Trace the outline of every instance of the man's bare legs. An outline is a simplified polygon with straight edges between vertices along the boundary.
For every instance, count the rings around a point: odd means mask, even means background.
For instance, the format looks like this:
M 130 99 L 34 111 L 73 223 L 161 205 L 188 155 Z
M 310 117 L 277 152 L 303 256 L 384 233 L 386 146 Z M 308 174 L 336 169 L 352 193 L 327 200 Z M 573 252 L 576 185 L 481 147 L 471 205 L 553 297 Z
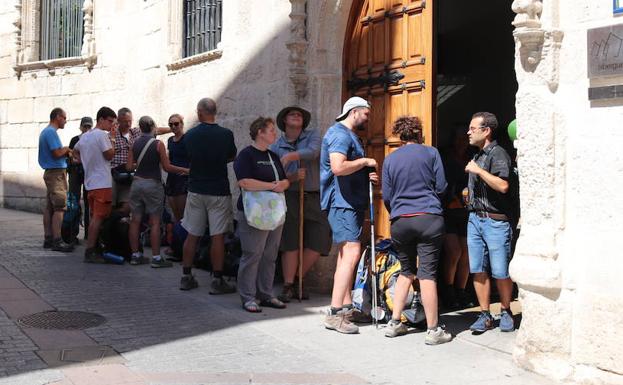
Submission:
M 351 303 L 350 292 L 354 271 L 359 261 L 361 246 L 360 242 L 343 242 L 340 246 L 334 277 L 334 282 L 332 294 L 331 305 L 332 308 L 341 308 L 344 303 Z M 350 300 L 349 302 L 345 301 Z

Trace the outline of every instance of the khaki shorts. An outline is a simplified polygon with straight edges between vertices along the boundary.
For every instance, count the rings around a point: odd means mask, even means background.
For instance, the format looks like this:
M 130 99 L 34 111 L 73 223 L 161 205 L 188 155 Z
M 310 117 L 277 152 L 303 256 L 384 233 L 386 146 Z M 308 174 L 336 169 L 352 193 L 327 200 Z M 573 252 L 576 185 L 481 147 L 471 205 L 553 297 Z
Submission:
M 63 211 L 66 209 L 67 189 L 66 169 L 47 169 L 44 173 L 44 180 L 46 187 L 46 206 L 49 211 Z
M 151 179 L 146 179 L 135 177 L 131 186 L 129 203 L 132 215 L 141 215 L 145 214 L 150 215 L 156 214 L 160 217 L 162 214 L 164 206 L 164 189 L 161 182 Z
M 183 228 L 189 233 L 194 236 L 204 236 L 206 224 L 208 224 L 211 236 L 225 233 L 231 230 L 232 216 L 232 211 L 231 196 L 217 196 L 200 194 L 188 192 L 182 223 Z
M 332 246 L 331 231 L 326 215 L 320 208 L 320 197 L 318 192 L 306 192 L 304 195 L 304 203 L 303 244 L 304 248 L 313 250 L 323 255 L 328 255 Z M 299 244 L 299 192 L 287 190 L 285 194 L 287 207 L 286 218 L 280 247 L 281 251 L 289 251 L 298 250 Z
M 122 184 L 118 183 L 113 180 L 112 185 L 112 203 L 114 207 L 130 201 L 130 192 L 131 184 Z

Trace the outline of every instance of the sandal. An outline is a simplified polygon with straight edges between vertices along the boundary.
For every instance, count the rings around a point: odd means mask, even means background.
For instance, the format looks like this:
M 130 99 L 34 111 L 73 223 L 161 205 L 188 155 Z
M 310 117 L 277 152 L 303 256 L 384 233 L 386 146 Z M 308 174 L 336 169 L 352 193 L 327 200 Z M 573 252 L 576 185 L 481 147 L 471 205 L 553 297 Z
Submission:
M 251 313 L 257 313 L 262 312 L 262 310 L 255 300 L 250 300 L 252 301 L 248 301 L 242 305 L 243 309 Z
M 282 309 L 286 308 L 286 304 L 281 301 L 278 298 L 274 297 L 269 300 L 264 300 L 260 301 L 260 305 L 266 307 L 268 307 L 278 309 Z

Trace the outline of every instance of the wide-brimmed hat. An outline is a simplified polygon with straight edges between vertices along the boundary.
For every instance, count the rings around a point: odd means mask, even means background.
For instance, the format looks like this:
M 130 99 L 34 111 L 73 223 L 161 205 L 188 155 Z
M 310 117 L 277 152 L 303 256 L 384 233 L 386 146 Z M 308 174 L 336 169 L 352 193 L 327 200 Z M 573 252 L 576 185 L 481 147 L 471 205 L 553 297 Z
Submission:
M 302 129 L 304 130 L 309 124 L 311 119 L 311 115 L 309 111 L 297 106 L 289 106 L 284 108 L 278 113 L 277 118 L 277 124 L 280 130 L 285 131 L 284 117 L 291 111 L 295 110 L 301 113 L 303 117 L 303 124 Z
M 357 96 L 355 96 L 348 99 L 345 103 L 343 107 L 342 112 L 338 117 L 337 115 L 336 121 L 340 121 L 346 118 L 351 110 L 355 108 L 370 108 L 370 104 L 364 99 Z

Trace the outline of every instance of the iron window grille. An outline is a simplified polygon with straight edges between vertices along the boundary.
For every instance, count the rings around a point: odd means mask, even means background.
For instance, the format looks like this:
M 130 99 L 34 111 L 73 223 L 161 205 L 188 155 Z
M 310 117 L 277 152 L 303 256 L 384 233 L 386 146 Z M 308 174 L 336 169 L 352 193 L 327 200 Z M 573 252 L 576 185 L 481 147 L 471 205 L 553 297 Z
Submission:
M 184 0 L 184 48 L 183 57 L 188 57 L 216 49 L 221 39 L 222 25 L 222 0 Z
M 81 56 L 84 28 L 83 0 L 41 0 L 41 25 L 40 56 L 41 60 L 46 60 Z

